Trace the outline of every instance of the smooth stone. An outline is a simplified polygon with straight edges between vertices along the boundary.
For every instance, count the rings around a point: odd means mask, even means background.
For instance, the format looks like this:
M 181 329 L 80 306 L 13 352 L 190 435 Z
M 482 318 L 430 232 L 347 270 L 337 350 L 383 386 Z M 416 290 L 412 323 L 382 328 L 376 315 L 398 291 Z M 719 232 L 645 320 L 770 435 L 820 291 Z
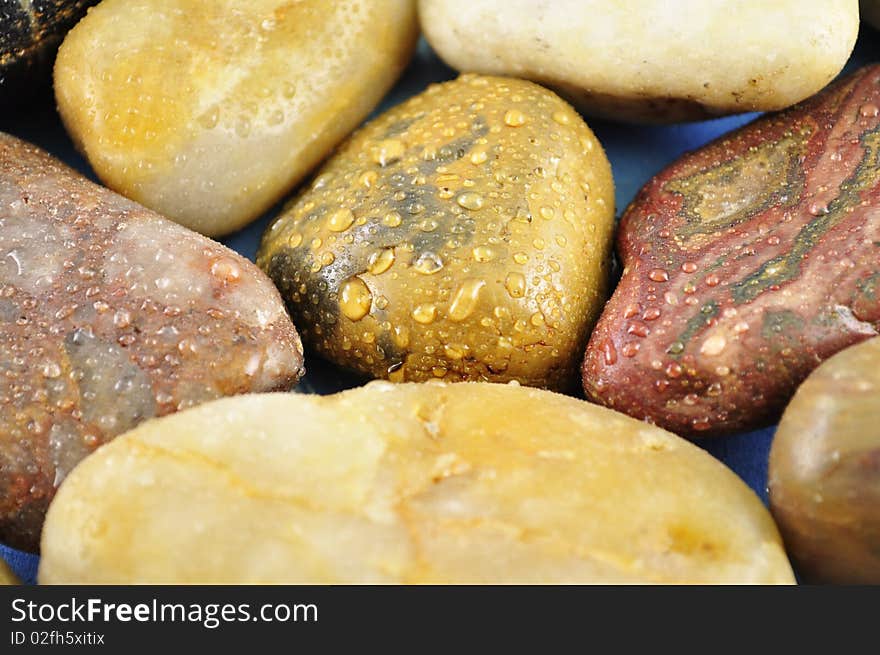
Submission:
M 55 89 L 60 113 L 72 137 L 105 185 L 184 225 L 209 236 L 222 236 L 246 225 L 276 203 L 366 117 L 395 82 L 411 57 L 418 33 L 415 0 L 334 1 L 244 0 L 105 0 L 69 34 L 59 52 L 55 73 Z
M 8 566 L 4 560 L 0 559 L 0 585 L 18 585 L 20 583 Z
M 809 582 L 847 584 L 880 584 L 880 337 L 841 351 L 814 371 L 800 387 L 785 412 L 775 435 L 770 455 L 769 484 L 771 508 L 799 570 Z
M 265 394 L 226 399 L 144 424 L 91 455 L 70 475 L 51 506 L 43 536 L 40 584 L 211 584 L 628 583 L 792 583 L 794 579 L 774 523 L 757 496 L 729 469 L 699 448 L 657 428 L 576 399 L 535 389 L 485 383 L 373 384 L 331 396 Z
M 117 435 L 147 419 L 230 394 L 289 389 L 302 373 L 302 346 L 275 288 L 257 267 L 227 248 L 163 218 L 91 182 L 42 151 L 15 138 L 0 134 L 0 541 L 21 549 L 36 550 L 46 508 L 59 484 L 81 459 Z
M 858 0 L 641 0 L 632 3 L 615 0 L 556 0 L 547 3 L 528 0 L 419 0 L 422 27 L 431 45 L 447 63 L 459 70 L 527 78 L 557 89 L 586 113 L 614 120 L 654 123 L 704 119 L 733 113 L 782 109 L 813 95 L 831 81 L 844 66 L 856 41 L 859 25 Z
M 453 82 L 437 85 L 380 116 L 357 133 L 323 167 L 311 185 L 289 204 L 265 233 L 256 261 L 278 285 L 304 340 L 337 365 L 371 376 L 399 381 L 510 381 L 558 390 L 576 388 L 578 367 L 591 329 L 607 297 L 614 223 L 614 194 L 610 165 L 598 140 L 576 112 L 557 95 L 531 82 L 466 74 Z
M 592 335 L 583 367 L 583 383 L 588 398 L 688 437 L 713 436 L 751 430 L 775 422 L 801 382 L 823 361 L 845 348 L 880 333 L 880 68 L 875 64 L 842 79 L 816 97 L 788 111 L 768 115 L 678 160 L 647 183 L 621 218 L 617 247 L 625 270 Z

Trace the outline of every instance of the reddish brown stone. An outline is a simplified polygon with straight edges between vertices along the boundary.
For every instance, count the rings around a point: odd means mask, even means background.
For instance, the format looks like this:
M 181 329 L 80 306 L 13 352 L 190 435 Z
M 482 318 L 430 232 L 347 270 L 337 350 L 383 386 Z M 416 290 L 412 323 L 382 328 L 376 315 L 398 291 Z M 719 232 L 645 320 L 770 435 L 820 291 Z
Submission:
M 273 285 L 254 265 L 228 249 L 92 183 L 33 146 L 0 133 L 0 541 L 25 549 L 37 548 L 43 516 L 58 484 L 79 460 L 105 442 L 144 420 L 226 395 L 291 388 L 303 371 L 301 343 Z
M 840 81 L 812 99 L 780 114 L 768 115 L 677 161 L 647 184 L 623 216 L 617 248 L 626 269 L 590 340 L 583 368 L 584 388 L 590 399 L 687 436 L 716 435 L 763 426 L 775 420 L 801 381 L 824 360 L 849 345 L 878 334 L 880 323 L 880 66 L 871 66 Z

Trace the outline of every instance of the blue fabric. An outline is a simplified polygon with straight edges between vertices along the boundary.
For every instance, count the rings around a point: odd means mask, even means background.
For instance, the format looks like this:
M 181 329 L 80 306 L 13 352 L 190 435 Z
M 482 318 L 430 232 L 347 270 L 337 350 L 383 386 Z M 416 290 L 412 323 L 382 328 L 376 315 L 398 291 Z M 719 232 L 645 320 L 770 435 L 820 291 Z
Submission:
M 616 188 L 616 205 L 620 214 L 646 181 L 683 153 L 696 148 L 754 118 L 753 113 L 698 123 L 664 126 L 634 126 L 586 119 L 605 148 L 612 165 Z M 699 444 L 733 470 L 766 502 L 767 461 L 774 430 L 772 428 L 710 441 Z M 39 145 L 95 179 L 82 157 L 75 152 L 56 115 L 49 106 L 12 118 L 5 118 L 0 128 Z M 443 64 L 422 41 L 413 62 L 403 78 L 374 113 L 378 113 L 423 90 L 429 83 L 454 78 L 456 73 Z M 298 390 L 307 393 L 328 393 L 356 385 L 358 381 L 311 357 L 307 362 L 308 374 Z M 271 216 L 278 214 L 278 206 L 261 219 L 223 242 L 253 260 L 262 233 Z M 855 52 L 845 70 L 880 60 L 880 34 L 864 27 Z M 27 582 L 35 582 L 38 557 L 0 546 L 0 552 L 20 578 Z

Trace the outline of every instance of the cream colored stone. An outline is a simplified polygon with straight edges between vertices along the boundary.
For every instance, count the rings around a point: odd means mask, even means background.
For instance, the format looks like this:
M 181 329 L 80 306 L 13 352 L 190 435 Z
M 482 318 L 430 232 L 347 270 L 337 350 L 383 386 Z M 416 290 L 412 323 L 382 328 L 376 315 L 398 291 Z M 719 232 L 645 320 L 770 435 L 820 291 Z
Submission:
M 4 560 L 0 559 L 0 585 L 16 585 L 20 583 L 7 565 Z
M 68 476 L 51 506 L 43 534 L 39 580 L 43 583 L 598 583 L 790 583 L 794 579 L 772 519 L 754 494 L 728 469 L 700 449 L 671 434 L 603 408 L 549 392 L 509 385 L 375 382 L 365 387 L 328 397 L 277 394 L 244 396 L 209 404 L 145 424 L 99 449 Z
M 226 234 L 250 222 L 282 197 L 375 107 L 408 62 L 418 34 L 414 0 L 357 1 L 291 0 L 105 0 L 73 29 L 61 47 L 55 69 L 55 90 L 62 118 L 75 141 L 107 186 L 189 227 L 211 236 Z
M 585 112 L 618 120 L 662 122 L 701 118 L 753 110 L 774 110 L 789 106 L 819 91 L 842 69 L 856 40 L 859 21 L 858 0 L 552 0 L 419 0 L 422 27 L 430 43 L 447 62 L 461 70 L 528 78 L 559 89 Z

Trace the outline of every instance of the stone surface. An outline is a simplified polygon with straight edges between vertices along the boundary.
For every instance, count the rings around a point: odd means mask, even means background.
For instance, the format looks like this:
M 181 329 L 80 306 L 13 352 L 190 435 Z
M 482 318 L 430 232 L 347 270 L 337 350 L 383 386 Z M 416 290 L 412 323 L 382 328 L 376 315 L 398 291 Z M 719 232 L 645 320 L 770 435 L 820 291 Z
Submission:
M 213 236 L 233 232 L 266 211 L 318 164 L 378 104 L 410 59 L 417 35 L 415 0 L 359 1 L 291 0 L 105 0 L 69 34 L 59 53 L 55 71 L 55 92 L 65 125 L 102 180 L 113 189 L 197 231 Z
M 6 563 L 0 558 L 0 585 L 15 585 L 20 584 Z
M 685 436 L 714 435 L 755 428 L 774 421 L 805 377 L 824 360 L 842 349 L 880 333 L 880 66 L 863 68 L 797 108 L 761 119 L 679 160 L 648 183 L 625 213 L 618 234 L 618 250 L 625 266 L 622 278 L 591 338 L 582 371 L 587 397 Z
M 256 261 L 278 285 L 305 340 L 333 362 L 374 377 L 414 381 L 430 379 L 508 381 L 557 389 L 572 387 L 589 332 L 606 298 L 613 223 L 613 188 L 610 167 L 598 140 L 575 112 L 553 93 L 526 81 L 464 75 L 458 80 L 433 87 L 377 118 L 347 142 L 266 232 Z
M 641 0 L 634 2 L 607 0 L 419 0 L 422 27 L 430 43 L 447 62 L 458 70 L 527 78 L 556 88 L 586 112 L 615 120 L 662 122 L 699 119 L 743 111 L 776 110 L 795 104 L 820 90 L 843 68 L 856 40 L 859 23 L 858 0 Z
M 771 507 L 785 538 L 787 547 L 805 577 L 814 582 L 850 584 L 880 584 L 880 338 L 875 338 L 847 349 L 828 360 L 807 378 L 785 411 L 771 449 L 769 480 Z
M 56 487 L 79 460 L 108 440 L 145 419 L 226 395 L 291 387 L 301 374 L 302 356 L 300 341 L 273 285 L 254 265 L 226 248 L 95 185 L 36 148 L 11 137 L 0 134 L 0 541 L 23 549 L 37 547 L 43 516 Z
M 96 4 L 99 0 L 0 0 L 0 110 L 22 109 L 33 94 L 49 89 L 51 85 L 50 73 L 57 49 L 67 31 L 75 25 L 85 14 L 89 6 Z
M 333 396 L 253 395 L 223 400 L 144 424 L 93 454 L 70 475 L 50 508 L 42 543 L 40 583 L 610 583 L 791 583 L 793 576 L 770 514 L 740 479 L 701 449 L 657 428 L 573 398 L 517 386 L 480 383 L 399 385 L 378 382 Z

